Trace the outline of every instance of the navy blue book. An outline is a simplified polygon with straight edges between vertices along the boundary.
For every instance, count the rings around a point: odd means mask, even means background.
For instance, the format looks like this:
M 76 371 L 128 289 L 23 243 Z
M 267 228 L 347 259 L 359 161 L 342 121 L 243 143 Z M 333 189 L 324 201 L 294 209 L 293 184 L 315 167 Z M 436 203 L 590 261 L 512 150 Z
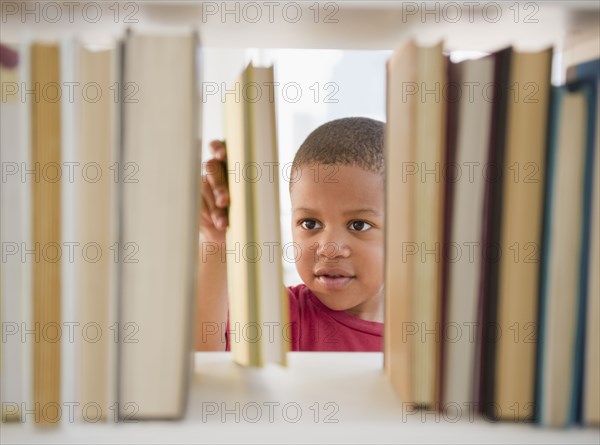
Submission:
M 596 141 L 595 130 L 597 98 L 597 79 L 582 78 L 553 90 L 549 130 L 549 147 L 547 163 L 547 180 L 545 200 L 540 297 L 538 358 L 536 390 L 536 418 L 540 423 L 550 426 L 567 426 L 581 419 L 582 391 L 589 261 L 591 198 L 594 152 Z

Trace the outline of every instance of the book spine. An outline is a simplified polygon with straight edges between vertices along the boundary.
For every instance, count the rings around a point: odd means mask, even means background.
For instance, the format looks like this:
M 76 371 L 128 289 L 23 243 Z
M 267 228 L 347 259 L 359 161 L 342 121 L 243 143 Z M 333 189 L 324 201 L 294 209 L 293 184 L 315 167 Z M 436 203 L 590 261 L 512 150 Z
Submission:
M 48 174 L 33 183 L 33 225 L 32 237 L 34 246 L 39 246 L 40 252 L 39 260 L 33 263 L 33 323 L 40 333 L 33 346 L 33 398 L 36 415 L 36 422 L 47 425 L 57 425 L 56 415 L 60 419 L 60 394 L 61 348 L 60 341 L 56 341 L 54 335 L 60 336 L 61 320 L 61 270 L 60 257 L 61 235 L 61 179 Z M 32 164 L 42 169 L 61 168 L 61 103 L 52 94 L 53 86 L 60 86 L 60 51 L 57 45 L 34 44 L 31 48 L 31 78 L 33 86 L 40 89 L 47 89 L 47 93 L 32 103 Z
M 482 236 L 482 264 L 478 313 L 476 356 L 475 389 L 475 405 L 480 413 L 493 417 L 495 366 L 495 334 L 496 318 L 498 279 L 498 261 L 497 250 L 500 239 L 500 223 L 502 216 L 502 166 L 504 162 L 508 100 L 508 87 L 512 49 L 508 48 L 495 54 L 494 81 L 497 92 L 492 108 L 491 127 L 488 149 L 488 158 L 485 191 Z

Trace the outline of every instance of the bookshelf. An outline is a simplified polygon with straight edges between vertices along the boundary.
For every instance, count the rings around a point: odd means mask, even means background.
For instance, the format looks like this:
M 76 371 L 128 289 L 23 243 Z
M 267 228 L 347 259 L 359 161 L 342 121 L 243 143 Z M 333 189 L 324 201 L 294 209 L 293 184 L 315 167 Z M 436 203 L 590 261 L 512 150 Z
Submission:
M 563 430 L 543 429 L 532 425 L 515 423 L 491 423 L 478 418 L 471 421 L 466 411 L 454 422 L 455 415 L 447 412 L 438 419 L 434 413 L 406 413 L 383 374 L 383 355 L 372 353 L 294 353 L 289 355 L 289 368 L 244 369 L 233 364 L 229 353 L 196 353 L 187 414 L 184 420 L 173 422 L 144 422 L 125 424 L 72 422 L 64 421 L 58 429 L 35 429 L 31 424 L 2 424 L 1 443 L 112 443 L 116 441 L 131 443 L 293 442 L 390 443 L 599 443 L 600 430 L 572 428 Z M 66 15 L 57 23 L 38 13 L 42 20 L 30 22 L 6 9 L 7 2 L 3 3 L 0 42 L 16 42 L 24 32 L 50 38 L 67 34 L 80 35 L 90 39 L 121 33 L 129 24 L 124 17 L 132 13 L 140 26 L 194 25 L 199 27 L 203 46 L 216 49 L 237 48 L 291 48 L 394 49 L 401 40 L 413 36 L 427 43 L 444 37 L 449 50 L 490 51 L 511 43 L 524 50 L 554 45 L 558 56 L 557 79 L 563 79 L 566 66 L 600 55 L 600 20 L 598 3 L 582 1 L 501 2 L 501 17 L 496 22 L 493 9 L 475 8 L 472 22 L 467 17 L 455 22 L 450 8 L 422 16 L 418 8 L 422 2 L 355 2 L 305 3 L 299 6 L 304 18 L 296 21 L 275 12 L 273 24 L 266 17 L 254 23 L 241 13 L 242 21 L 230 15 L 224 20 L 209 7 L 221 7 L 221 2 L 172 2 L 123 2 L 118 6 L 119 19 L 115 21 L 114 2 L 100 2 L 104 19 L 92 23 L 76 13 L 72 24 Z M 469 14 L 469 7 L 459 1 L 461 15 Z M 242 51 L 232 51 L 232 56 L 241 64 Z M 332 13 L 337 22 L 325 22 L 326 13 Z M 37 2 L 14 3 L 21 9 Z M 223 405 L 230 411 L 221 419 Z M 268 420 L 271 406 L 275 420 Z M 255 423 L 258 405 L 262 413 Z M 303 411 L 299 418 L 297 406 Z
M 437 419 L 434 413 L 407 413 L 387 382 L 382 370 L 383 354 L 376 353 L 289 353 L 289 369 L 270 366 L 262 370 L 243 368 L 232 363 L 230 353 L 196 353 L 195 360 L 196 371 L 192 381 L 187 416 L 181 421 L 110 424 L 73 422 L 48 431 L 38 430 L 30 425 L 2 424 L 2 443 L 123 443 L 389 443 L 497 443 L 521 443 L 542 444 L 575 443 L 586 444 L 598 443 L 600 433 L 599 429 L 577 429 L 555 430 L 514 423 L 490 423 L 480 419 L 470 420 L 466 411 L 460 417 L 448 412 Z
M 70 7 L 67 2 L 54 2 L 58 7 L 34 6 L 36 2 L 3 2 L 1 38 L 6 42 L 15 41 L 26 31 L 35 31 L 36 35 L 50 38 L 70 33 L 95 39 L 117 34 L 128 26 L 156 27 L 187 25 L 200 27 L 202 46 L 213 48 L 282 48 L 395 49 L 401 40 L 410 37 L 432 42 L 444 38 L 447 49 L 491 51 L 512 43 L 519 47 L 529 48 L 553 44 L 558 51 L 578 46 L 583 42 L 592 43 L 597 36 L 599 23 L 597 3 L 592 0 L 564 1 L 542 1 L 533 2 L 418 2 L 396 1 L 278 2 L 273 7 L 257 1 L 258 8 L 244 5 L 226 7 L 217 2 L 177 1 L 170 2 L 158 1 L 120 2 L 118 6 L 109 2 L 93 2 L 93 8 L 77 3 Z

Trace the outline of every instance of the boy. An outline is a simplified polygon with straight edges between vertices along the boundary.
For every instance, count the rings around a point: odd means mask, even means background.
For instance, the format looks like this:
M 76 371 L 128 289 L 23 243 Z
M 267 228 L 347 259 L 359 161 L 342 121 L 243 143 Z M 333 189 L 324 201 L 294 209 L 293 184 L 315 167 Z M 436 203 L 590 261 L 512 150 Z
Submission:
M 300 247 L 296 267 L 304 284 L 288 288 L 290 313 L 292 351 L 382 351 L 383 320 L 384 218 L 384 123 L 366 118 L 345 118 L 328 122 L 312 132 L 301 146 L 294 159 L 297 180 L 290 182 L 293 240 Z M 200 278 L 196 350 L 229 350 L 228 335 L 213 335 L 202 338 L 202 323 L 210 321 L 223 325 L 227 318 L 227 303 L 226 264 L 220 260 L 220 255 L 211 255 L 200 267 Z M 201 218 L 201 229 L 203 240 L 224 247 L 227 222 L 225 210 L 228 204 L 228 194 L 222 170 L 220 174 L 208 174 L 202 185 L 203 207 Z M 211 145 L 215 158 L 208 161 L 207 171 L 217 172 L 226 156 L 225 145 L 214 140 Z

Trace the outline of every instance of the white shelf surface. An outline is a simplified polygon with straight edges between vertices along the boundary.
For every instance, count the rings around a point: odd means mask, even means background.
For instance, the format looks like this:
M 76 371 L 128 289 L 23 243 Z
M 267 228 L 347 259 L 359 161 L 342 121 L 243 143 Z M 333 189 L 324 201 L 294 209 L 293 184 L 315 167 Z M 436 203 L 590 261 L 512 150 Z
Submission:
M 480 418 L 470 419 L 467 408 L 455 422 L 449 412 L 436 418 L 436 414 L 423 412 L 407 413 L 393 391 L 383 371 L 383 353 L 289 353 L 288 368 L 270 365 L 262 369 L 243 368 L 233 363 L 230 353 L 196 353 L 187 414 L 182 421 L 149 421 L 133 423 L 93 423 L 63 421 L 60 426 L 48 429 L 37 428 L 30 423 L 2 424 L 0 443 L 49 443 L 58 444 L 87 443 L 286 443 L 406 443 L 507 444 L 512 443 L 545 444 L 565 443 L 600 444 L 600 428 L 548 429 L 529 424 L 504 422 L 492 423 Z

